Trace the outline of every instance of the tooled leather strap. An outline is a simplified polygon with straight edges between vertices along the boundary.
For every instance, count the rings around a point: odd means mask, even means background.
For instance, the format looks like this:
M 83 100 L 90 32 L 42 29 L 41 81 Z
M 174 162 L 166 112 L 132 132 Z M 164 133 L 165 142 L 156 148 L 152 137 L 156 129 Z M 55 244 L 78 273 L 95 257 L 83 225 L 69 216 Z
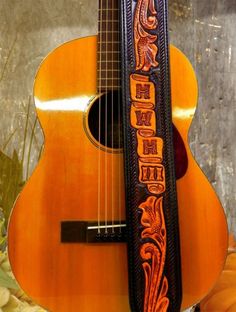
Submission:
M 172 136 L 169 65 L 167 26 L 167 2 L 163 0 L 122 0 L 121 5 L 122 62 L 122 79 L 124 138 L 125 160 L 126 195 L 128 233 L 128 250 L 129 272 L 130 301 L 132 311 L 148 312 L 179 311 L 181 303 L 181 281 L 178 218 Z

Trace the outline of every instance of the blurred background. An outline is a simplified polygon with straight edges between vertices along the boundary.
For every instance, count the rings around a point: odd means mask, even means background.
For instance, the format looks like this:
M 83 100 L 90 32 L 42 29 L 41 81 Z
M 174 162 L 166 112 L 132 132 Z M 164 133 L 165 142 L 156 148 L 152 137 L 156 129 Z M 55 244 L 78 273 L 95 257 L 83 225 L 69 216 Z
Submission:
M 51 51 L 61 44 L 72 39 L 97 33 L 97 1 L 93 0 L 23 0 L 0 0 L 0 156 L 0 240 L 1 254 L 0 263 L 10 276 L 10 270 L 5 253 L 6 243 L 6 231 L 9 214 L 17 195 L 34 169 L 41 155 L 43 143 L 43 134 L 35 114 L 33 94 L 34 77 L 41 62 L 47 55 Z M 236 186 L 235 175 L 236 151 L 235 147 L 236 139 L 236 38 L 235 34 L 236 24 L 236 0 L 169 0 L 169 27 L 171 43 L 183 51 L 190 60 L 197 74 L 199 89 L 198 107 L 189 136 L 189 141 L 193 154 L 215 189 L 221 201 L 227 216 L 229 230 L 236 235 Z M 19 300 L 24 301 L 22 308 L 27 308 L 31 303 L 16 286 L 14 280 L 10 279 L 11 287 L 15 286 L 15 292 L 9 294 L 8 300 Z M 41 311 L 36 308 L 31 307 L 32 311 Z M 6 278 L 1 268 L 0 274 Z M 8 284 L 0 285 L 8 289 Z M 15 311 L 11 309 L 2 311 Z

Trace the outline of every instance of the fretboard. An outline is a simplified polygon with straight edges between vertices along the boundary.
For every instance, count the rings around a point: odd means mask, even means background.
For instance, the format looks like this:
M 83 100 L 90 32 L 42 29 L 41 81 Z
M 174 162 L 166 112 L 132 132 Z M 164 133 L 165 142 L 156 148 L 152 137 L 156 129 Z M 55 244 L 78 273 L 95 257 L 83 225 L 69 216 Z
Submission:
M 98 70 L 97 73 L 98 91 L 107 91 L 120 88 L 120 40 L 119 19 L 119 15 L 118 0 L 99 0 L 98 21 L 98 49 L 97 47 L 98 58 L 97 56 L 98 62 L 97 66 Z

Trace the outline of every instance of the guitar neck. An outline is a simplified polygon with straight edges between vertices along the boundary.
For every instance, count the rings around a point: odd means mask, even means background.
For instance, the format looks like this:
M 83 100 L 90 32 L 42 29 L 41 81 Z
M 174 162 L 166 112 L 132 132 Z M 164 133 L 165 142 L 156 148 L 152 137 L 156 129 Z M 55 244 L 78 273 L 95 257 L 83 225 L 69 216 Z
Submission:
M 119 16 L 120 14 L 118 1 L 114 0 L 99 0 L 98 23 L 98 42 L 97 55 L 98 53 L 97 62 L 97 83 L 99 92 L 106 92 L 110 90 L 119 89 L 121 84 L 120 77 L 120 35 Z

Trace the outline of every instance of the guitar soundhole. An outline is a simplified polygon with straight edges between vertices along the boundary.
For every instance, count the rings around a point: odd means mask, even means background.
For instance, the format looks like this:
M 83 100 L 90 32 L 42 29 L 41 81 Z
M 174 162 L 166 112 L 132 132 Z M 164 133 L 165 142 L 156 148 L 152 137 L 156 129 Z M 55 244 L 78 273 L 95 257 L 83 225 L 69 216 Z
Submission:
M 182 138 L 176 127 L 173 124 L 173 131 L 174 145 L 175 165 L 175 169 L 176 179 L 179 179 L 184 176 L 187 170 L 188 166 L 188 158 L 184 143 Z
M 120 91 L 114 90 L 102 95 L 102 96 L 95 101 L 89 111 L 88 120 L 88 125 L 91 133 L 94 138 L 102 145 L 109 148 L 119 149 L 123 147 L 122 126 L 122 120 L 121 95 Z
M 103 95 L 95 101 L 89 111 L 88 120 L 88 125 L 91 133 L 95 140 L 105 147 L 116 149 L 120 149 L 123 148 L 122 120 L 122 116 L 121 93 L 117 90 L 113 90 Z M 180 134 L 175 126 L 173 125 L 174 150 L 175 158 L 175 165 L 176 179 L 179 179 L 184 176 L 187 170 L 188 166 L 188 159 L 187 154 L 184 143 L 182 139 Z

